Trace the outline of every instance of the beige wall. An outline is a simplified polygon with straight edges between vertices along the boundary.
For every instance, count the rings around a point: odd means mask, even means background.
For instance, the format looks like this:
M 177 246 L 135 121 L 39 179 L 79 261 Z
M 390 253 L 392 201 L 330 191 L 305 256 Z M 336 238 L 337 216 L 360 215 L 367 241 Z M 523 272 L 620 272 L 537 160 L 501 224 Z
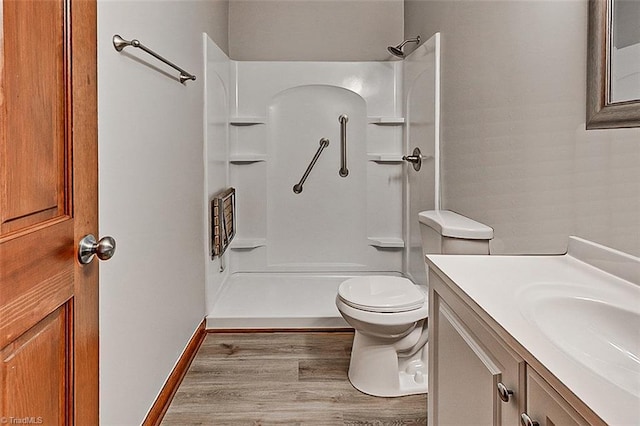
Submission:
M 229 7 L 229 55 L 233 60 L 276 61 L 286 60 L 325 61 L 358 61 L 385 60 L 390 58 L 386 46 L 401 42 L 403 35 L 403 0 L 231 0 Z
M 436 31 L 442 32 L 442 96 L 443 206 L 488 224 L 496 229 L 491 248 L 493 253 L 559 253 L 565 250 L 568 235 L 577 235 L 640 256 L 640 129 L 585 130 L 586 45 L 587 41 L 587 0 L 543 1 L 425 1 L 407 0 L 405 4 L 405 34 L 410 37 L 419 32 L 425 40 Z
M 228 55 L 229 53 L 229 6 L 230 0 L 205 0 L 209 5 L 207 12 L 208 16 L 212 19 L 212 24 L 207 30 L 208 35 L 216 44 L 222 50 Z

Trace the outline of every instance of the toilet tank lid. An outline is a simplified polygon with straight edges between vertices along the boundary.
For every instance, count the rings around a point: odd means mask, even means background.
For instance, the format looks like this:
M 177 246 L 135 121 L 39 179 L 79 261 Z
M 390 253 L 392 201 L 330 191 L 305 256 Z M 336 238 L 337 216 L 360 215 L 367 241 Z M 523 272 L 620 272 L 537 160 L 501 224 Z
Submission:
M 453 238 L 474 239 L 486 239 L 488 240 L 493 238 L 493 229 L 488 226 L 449 210 L 431 210 L 419 212 L 419 222 L 432 228 L 437 232 L 444 236 Z

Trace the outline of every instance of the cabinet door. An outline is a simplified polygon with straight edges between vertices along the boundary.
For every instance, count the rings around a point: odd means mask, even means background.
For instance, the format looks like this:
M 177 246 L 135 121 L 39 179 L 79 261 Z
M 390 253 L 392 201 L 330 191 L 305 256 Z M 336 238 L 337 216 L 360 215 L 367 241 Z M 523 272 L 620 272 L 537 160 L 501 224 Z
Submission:
M 518 424 L 519 418 L 520 377 L 524 374 L 524 365 L 522 360 L 515 356 L 500 343 L 461 302 L 447 299 L 456 307 L 452 308 L 436 293 L 434 302 L 435 314 L 431 324 L 435 337 L 431 342 L 432 350 L 430 354 L 433 364 L 430 390 L 430 411 L 431 425 L 509 425 Z M 499 382 L 512 392 L 506 403 L 502 401 L 497 391 Z
M 588 425 L 589 423 L 572 407 L 539 375 L 534 371 L 531 367 L 527 366 L 527 375 L 526 379 L 527 383 L 527 409 L 526 414 L 533 422 L 537 422 L 541 426 L 552 426 L 556 425 L 569 426 Z

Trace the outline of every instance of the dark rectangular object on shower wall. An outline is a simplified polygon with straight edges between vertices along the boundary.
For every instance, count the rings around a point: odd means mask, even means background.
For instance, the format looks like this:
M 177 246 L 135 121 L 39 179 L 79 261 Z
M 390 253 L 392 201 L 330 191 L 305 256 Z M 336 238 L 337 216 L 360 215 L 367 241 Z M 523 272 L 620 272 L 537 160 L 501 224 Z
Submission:
M 236 234 L 235 194 L 235 188 L 230 188 L 215 195 L 211 201 L 211 255 L 212 259 L 223 254 Z

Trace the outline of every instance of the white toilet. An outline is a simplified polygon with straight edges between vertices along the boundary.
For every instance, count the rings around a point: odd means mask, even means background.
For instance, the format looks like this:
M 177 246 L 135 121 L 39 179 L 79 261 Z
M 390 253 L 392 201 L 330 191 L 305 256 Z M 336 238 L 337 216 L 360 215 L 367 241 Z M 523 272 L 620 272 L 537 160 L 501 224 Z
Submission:
M 367 394 L 385 397 L 393 397 L 427 392 L 427 345 L 428 289 L 425 282 L 418 286 L 405 278 L 390 276 L 363 276 L 348 279 L 339 286 L 336 305 L 343 317 L 355 330 L 348 376 L 354 387 Z M 419 217 L 422 240 L 423 254 L 489 254 L 489 240 L 494 237 L 492 228 L 450 211 L 441 210 L 420 212 Z

